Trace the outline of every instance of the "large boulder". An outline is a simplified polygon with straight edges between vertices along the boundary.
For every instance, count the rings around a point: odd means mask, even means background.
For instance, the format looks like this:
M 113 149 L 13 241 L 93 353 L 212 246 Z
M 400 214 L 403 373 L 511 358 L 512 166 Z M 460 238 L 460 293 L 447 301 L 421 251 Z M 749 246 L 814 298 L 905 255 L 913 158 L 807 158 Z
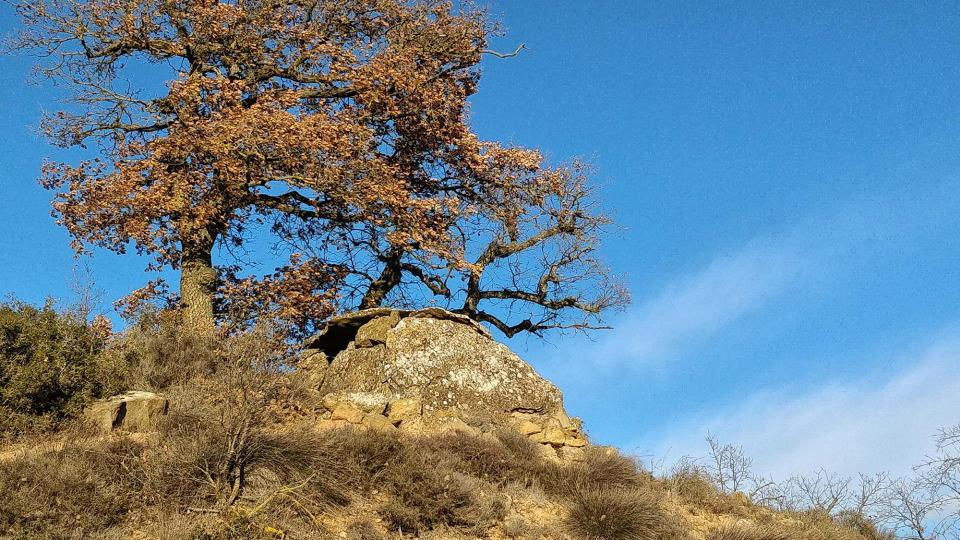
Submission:
M 96 401 L 87 407 L 83 415 L 89 422 L 105 432 L 117 430 L 136 432 L 149 431 L 155 428 L 158 418 L 168 413 L 169 401 L 164 397 L 150 392 L 140 391 L 131 391 Z
M 538 375 L 533 368 L 505 346 L 494 341 L 484 329 L 451 315 L 441 318 L 436 315 L 440 310 L 425 312 L 411 312 L 402 317 L 397 311 L 373 318 L 358 327 L 353 339 L 333 357 L 320 388 L 322 394 L 354 395 L 365 403 L 382 401 L 383 405 L 404 398 L 418 397 L 425 412 L 452 408 L 467 414 L 507 413 L 518 412 L 548 414 L 562 411 L 562 396 L 555 386 Z
M 378 417 L 376 424 L 423 429 L 435 425 L 456 426 L 512 426 L 522 433 L 546 445 L 559 446 L 581 446 L 586 443 L 578 422 L 567 417 L 560 391 L 506 346 L 495 341 L 487 330 L 467 317 L 436 308 L 414 311 L 382 309 L 367 310 L 333 319 L 315 336 L 306 342 L 302 367 L 306 378 L 320 393 L 331 422 L 367 425 L 374 422 L 367 417 Z

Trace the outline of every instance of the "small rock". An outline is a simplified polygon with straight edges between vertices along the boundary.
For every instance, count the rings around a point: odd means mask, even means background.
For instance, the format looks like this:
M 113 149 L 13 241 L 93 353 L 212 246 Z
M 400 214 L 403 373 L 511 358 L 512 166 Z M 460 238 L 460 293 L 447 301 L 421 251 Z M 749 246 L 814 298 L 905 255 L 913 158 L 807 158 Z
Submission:
M 558 429 L 564 429 L 563 424 L 560 419 L 554 416 L 551 416 L 542 422 L 545 429 L 557 428 Z
M 365 348 L 380 344 L 386 343 L 388 332 L 397 325 L 400 320 L 399 312 L 393 310 L 390 315 L 376 318 L 366 323 L 358 329 L 354 341 L 356 348 Z
M 396 429 L 393 423 L 385 417 L 381 415 L 369 414 L 362 418 L 362 425 L 374 430 L 387 431 Z
M 341 405 L 346 404 L 357 408 L 367 413 L 379 414 L 383 414 L 386 406 L 386 397 L 380 394 L 369 392 L 355 392 L 353 393 L 332 393 L 324 395 L 321 401 L 324 408 L 330 411 L 334 410 Z
M 539 425 L 531 421 L 527 420 L 523 420 L 515 425 L 515 427 L 522 435 L 529 436 L 543 431 L 543 428 Z
M 581 462 L 585 460 L 586 454 L 584 448 L 579 448 L 566 446 L 559 449 L 560 458 L 564 461 L 573 462 Z
M 326 372 L 329 366 L 329 360 L 326 354 L 321 351 L 313 350 L 309 350 L 304 352 L 297 365 L 297 369 L 305 375 L 305 379 L 309 387 L 313 389 L 319 389 L 322 385 L 324 381 Z
M 541 441 L 543 443 L 558 446 L 563 446 L 568 438 L 567 434 L 560 428 L 556 427 L 548 427 L 543 430 Z
M 450 418 L 445 420 L 442 426 L 445 430 L 461 431 L 468 433 L 475 433 L 477 430 L 462 420 L 458 418 Z
M 342 396 L 339 394 L 327 394 L 322 397 L 321 402 L 322 406 L 329 411 L 333 411 L 343 400 Z
M 387 417 L 392 421 L 397 423 L 414 419 L 421 416 L 423 408 L 421 399 L 416 397 L 397 399 L 387 405 Z
M 557 450 L 552 446 L 548 444 L 537 444 L 536 449 L 537 453 L 541 458 L 553 461 L 559 461 L 559 456 Z
M 569 438 L 564 441 L 564 445 L 568 447 L 572 447 L 579 448 L 585 447 L 587 445 L 587 441 L 585 439 L 578 437 Z
M 332 413 L 331 420 L 344 420 L 353 424 L 360 424 L 363 420 L 365 415 L 361 409 L 350 403 L 339 403 L 334 409 Z

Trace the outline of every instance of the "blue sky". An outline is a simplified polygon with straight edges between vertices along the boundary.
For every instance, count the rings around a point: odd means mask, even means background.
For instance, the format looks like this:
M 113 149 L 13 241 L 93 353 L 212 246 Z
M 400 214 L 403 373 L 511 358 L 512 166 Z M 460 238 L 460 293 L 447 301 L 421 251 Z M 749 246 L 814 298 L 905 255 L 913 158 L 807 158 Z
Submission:
M 595 164 L 604 204 L 619 224 L 604 246 L 613 269 L 628 274 L 635 305 L 610 319 L 616 329 L 589 337 L 553 337 L 544 342 L 517 339 L 509 344 L 563 389 L 570 412 L 583 417 L 594 438 L 657 459 L 702 452 L 705 431 L 744 445 L 762 472 L 783 476 L 825 467 L 843 472 L 885 470 L 903 471 L 930 449 L 935 428 L 960 421 L 960 243 L 960 4 L 928 2 L 669 2 L 526 0 L 491 4 L 508 33 L 494 44 L 506 52 L 522 41 L 529 48 L 513 60 L 488 59 L 472 111 L 474 126 L 483 137 L 539 147 L 556 162 L 582 156 Z M 0 100 L 7 105 L 0 121 L 0 291 L 34 302 L 49 294 L 69 299 L 74 263 L 65 233 L 49 218 L 49 196 L 34 181 L 43 157 L 63 157 L 32 134 L 41 109 L 51 106 L 57 90 L 28 84 L 29 58 L 0 57 Z M 144 280 L 138 262 L 99 252 L 86 263 L 107 304 Z M 0 6 L 0 32 L 8 33 L 15 25 L 8 6 Z

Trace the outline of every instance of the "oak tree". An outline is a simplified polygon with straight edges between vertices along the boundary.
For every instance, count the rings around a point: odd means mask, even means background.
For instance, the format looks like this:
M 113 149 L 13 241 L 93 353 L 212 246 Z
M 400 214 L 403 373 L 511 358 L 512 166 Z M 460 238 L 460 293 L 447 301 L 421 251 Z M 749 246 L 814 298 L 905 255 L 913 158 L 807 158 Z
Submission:
M 467 122 L 468 99 L 476 90 L 481 59 L 488 52 L 487 41 L 495 29 L 481 9 L 435 0 L 23 0 L 16 5 L 25 25 L 17 46 L 40 53 L 39 73 L 69 88 L 65 110 L 44 117 L 43 132 L 61 147 L 95 147 L 95 156 L 79 163 L 46 163 L 41 183 L 56 193 L 53 212 L 70 233 L 79 252 L 98 247 L 122 253 L 130 249 L 151 257 L 148 269 L 174 268 L 180 272 L 178 305 L 187 324 L 211 329 L 218 314 L 244 323 L 266 316 L 283 320 L 302 332 L 338 310 L 377 306 L 403 297 L 415 304 L 440 302 L 511 334 L 555 328 L 590 328 L 601 311 L 626 302 L 625 290 L 610 279 L 596 257 L 598 233 L 608 220 L 596 211 L 581 167 L 547 168 L 538 152 L 480 141 Z M 242 256 L 224 262 L 264 233 L 286 250 L 291 259 L 263 277 L 254 274 Z M 164 283 L 156 280 L 130 296 L 134 302 L 163 291 Z

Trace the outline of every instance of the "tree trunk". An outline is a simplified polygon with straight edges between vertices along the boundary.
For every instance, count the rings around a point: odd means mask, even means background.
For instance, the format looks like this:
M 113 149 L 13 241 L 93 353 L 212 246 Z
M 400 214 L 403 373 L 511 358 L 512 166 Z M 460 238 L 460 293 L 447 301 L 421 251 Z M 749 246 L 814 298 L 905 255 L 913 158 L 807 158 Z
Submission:
M 372 282 L 361 301 L 359 309 L 367 309 L 381 306 L 387 294 L 397 286 L 402 281 L 402 272 L 401 263 L 403 250 L 399 248 L 392 248 L 383 259 L 384 267 L 380 277 Z
M 212 264 L 212 257 L 213 239 L 212 235 L 206 235 L 203 241 L 184 244 L 181 259 L 180 300 L 183 324 L 190 328 L 203 332 L 212 331 L 215 325 L 213 310 L 213 297 L 215 290 L 217 273 Z

